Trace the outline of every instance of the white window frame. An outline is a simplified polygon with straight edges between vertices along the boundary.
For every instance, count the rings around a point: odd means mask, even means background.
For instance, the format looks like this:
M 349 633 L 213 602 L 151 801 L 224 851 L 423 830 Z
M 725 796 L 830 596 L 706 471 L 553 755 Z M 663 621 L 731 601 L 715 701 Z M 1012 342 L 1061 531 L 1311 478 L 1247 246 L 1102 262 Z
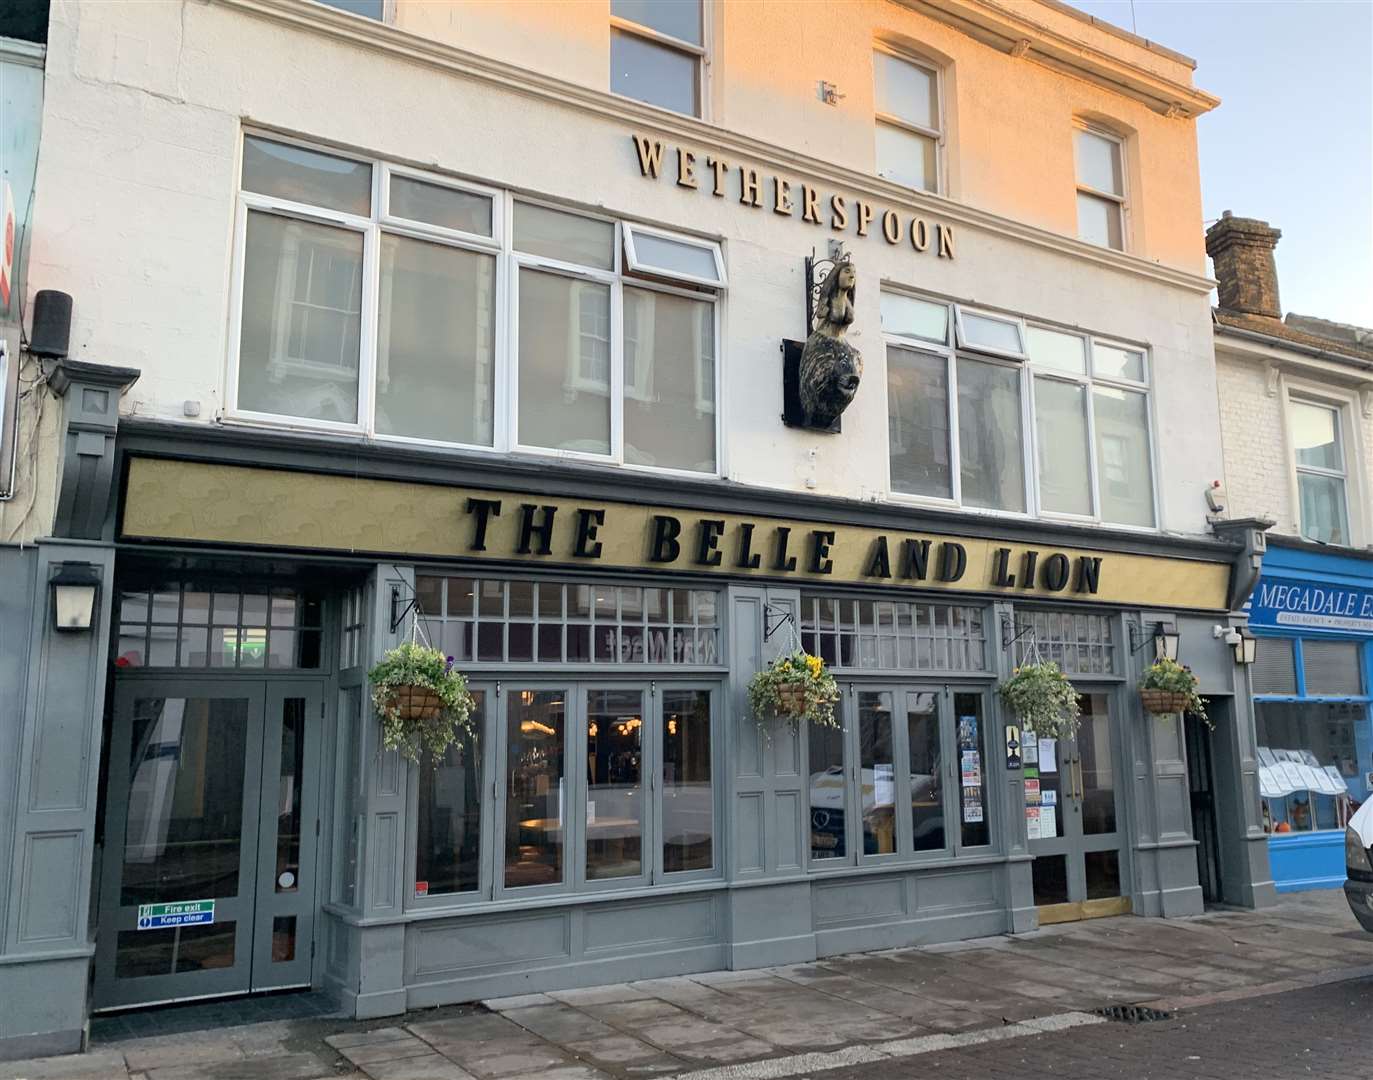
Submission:
M 1365 523 L 1368 503 L 1364 497 L 1363 462 L 1360 446 L 1363 433 L 1359 426 L 1354 395 L 1345 395 L 1330 387 L 1283 377 L 1283 423 L 1287 452 L 1288 477 L 1293 519 L 1299 536 L 1306 539 L 1302 524 L 1299 477 L 1302 473 L 1337 478 L 1343 481 L 1347 538 L 1344 546 L 1357 547 L 1363 544 L 1368 533 Z M 1313 466 L 1298 466 L 1296 459 L 1296 449 L 1291 427 L 1291 407 L 1295 403 L 1330 409 L 1335 414 L 1337 439 L 1340 449 L 1343 472 L 1337 472 Z
M 926 193 L 942 195 L 946 194 L 945 160 L 947 121 L 945 102 L 945 83 L 943 66 L 914 53 L 901 50 L 881 41 L 875 41 L 871 50 L 875 53 L 881 53 L 918 68 L 933 76 L 939 124 L 939 128 L 931 128 L 874 108 L 874 124 L 881 124 L 932 139 L 935 150 L 935 187 Z M 873 84 L 875 90 L 876 74 L 874 69 Z
M 1130 231 L 1129 166 L 1126 139 L 1121 135 L 1101 126 L 1078 120 L 1073 125 L 1073 147 L 1075 192 L 1074 213 L 1077 217 L 1076 194 L 1085 194 L 1114 203 L 1118 209 L 1120 228 L 1121 246 L 1118 250 L 1105 245 L 1092 245 L 1125 252 L 1132 250 Z M 1084 183 L 1081 179 L 1081 169 L 1078 161 L 1076 133 L 1084 131 L 1115 144 L 1118 150 L 1121 173 L 1121 193 L 1103 191 Z M 1075 230 L 1078 239 L 1085 243 L 1093 243 L 1082 238 L 1079 221 Z
M 609 76 L 607 88 L 613 96 L 661 110 L 672 115 L 691 115 L 703 120 L 708 119 L 710 79 L 710 44 L 714 27 L 712 0 L 700 0 L 701 14 L 701 46 L 661 32 L 644 24 L 610 14 L 609 23 L 611 30 L 630 34 L 674 51 L 690 55 L 695 59 L 697 74 L 696 83 L 697 109 L 694 114 L 683 113 L 621 94 L 611 86 Z M 607 59 L 607 70 L 609 75 L 609 63 Z
M 1151 350 L 1145 345 L 1010 314 L 967 306 L 966 311 L 1017 324 L 1025 353 L 1022 357 L 985 348 L 963 346 L 962 304 L 882 282 L 882 291 L 950 308 L 949 339 L 943 344 L 883 329 L 882 337 L 884 364 L 888 348 L 944 358 L 948 393 L 950 489 L 951 497 L 921 495 L 896 490 L 893 480 L 891 428 L 888 420 L 885 461 L 887 498 L 893 502 L 958 509 L 966 513 L 1017 519 L 1043 518 L 1147 534 L 1160 532 L 1159 450 L 1156 425 Z M 957 362 L 959 357 L 1020 369 L 1022 444 L 1026 511 L 967 506 L 963 503 L 959 433 Z M 1093 386 L 1141 393 L 1144 397 L 1151 476 L 1153 525 L 1142 526 L 1109 521 L 1102 519 Z M 1091 515 L 1078 515 L 1044 509 L 1039 474 L 1037 415 L 1034 394 L 1035 380 L 1041 377 L 1081 386 L 1086 399 Z M 1082 339 L 1087 370 L 1081 374 L 1035 365 L 1029 356 L 1028 329 L 1031 325 Z M 1143 380 L 1096 375 L 1094 349 L 1098 345 L 1140 353 L 1143 358 Z M 884 378 L 883 393 L 889 392 L 889 384 Z
M 961 304 L 953 304 L 954 309 L 957 344 L 959 348 L 987 355 L 1024 361 L 1028 360 L 1026 326 L 1024 319 L 1020 317 L 966 306 Z M 965 324 L 965 314 L 1012 326 L 1016 329 L 1021 345 L 1018 351 L 999 349 L 979 343 L 971 342 L 967 339 Z
M 626 268 L 636 273 L 662 278 L 667 273 L 674 279 L 720 289 L 727 288 L 726 272 L 721 248 L 718 243 L 707 241 L 659 228 L 629 222 L 625 222 L 622 227 Z M 707 251 L 712 255 L 716 268 L 716 277 L 712 279 L 677 271 L 666 272 L 663 268 L 644 263 L 638 256 L 636 241 L 636 236 L 648 236 Z
M 1033 381 L 1042 378 L 1080 386 L 1084 389 L 1087 412 L 1087 428 L 1091 507 L 1091 515 L 1079 515 L 1044 508 L 1040 484 L 1037 422 L 1030 435 L 1035 444 L 1033 485 L 1035 490 L 1035 505 L 1043 518 L 1106 526 L 1115 529 L 1152 533 L 1159 531 L 1159 469 L 1152 381 L 1151 350 L 1141 345 L 1041 322 L 1035 320 L 1028 324 L 1052 332 L 1078 337 L 1084 343 L 1086 370 L 1079 374 L 1052 367 L 1036 367 L 1031 359 L 1026 363 L 1031 377 L 1032 421 L 1038 417 L 1034 412 Z M 1153 525 L 1145 526 L 1114 522 L 1104 519 L 1101 510 L 1101 484 L 1093 389 L 1097 386 L 1144 394 L 1151 475 Z M 1096 374 L 1095 349 L 1097 345 L 1142 354 L 1143 380 Z
M 525 453 L 545 458 L 576 460 L 639 471 L 701 479 L 726 475 L 722 406 L 722 296 L 727 286 L 722 247 L 716 241 L 617 219 L 608 215 L 522 195 L 518 201 L 613 224 L 613 268 L 605 270 L 518 251 L 513 247 L 513 215 L 516 196 L 512 191 L 397 164 L 262 129 L 241 131 L 238 170 L 241 177 L 243 139 L 259 138 L 370 165 L 372 170 L 371 215 L 362 216 L 239 189 L 236 197 L 223 414 L 227 421 L 292 430 L 351 434 L 386 443 L 454 449 L 494 455 Z M 358 411 L 353 422 L 336 422 L 242 409 L 238 404 L 248 212 L 260 212 L 348 230 L 364 238 L 358 369 Z M 467 443 L 377 432 L 375 411 L 379 358 L 381 236 L 396 235 L 494 257 L 493 415 L 491 444 Z M 518 442 L 518 286 L 521 267 L 605 285 L 610 289 L 610 333 L 611 415 L 610 452 L 603 454 L 545 448 Z M 699 397 L 700 371 L 695 374 L 697 409 L 714 409 L 714 473 L 625 462 L 623 432 L 623 287 L 634 287 L 712 304 L 714 401 L 707 403 Z M 395 176 L 492 199 L 492 235 L 486 236 L 397 217 L 390 211 L 390 179 Z M 664 279 L 660 268 L 644 268 L 655 277 L 627 276 L 632 230 L 713 251 L 720 281 L 673 274 L 681 286 Z M 652 387 L 634 387 L 635 396 L 651 401 Z

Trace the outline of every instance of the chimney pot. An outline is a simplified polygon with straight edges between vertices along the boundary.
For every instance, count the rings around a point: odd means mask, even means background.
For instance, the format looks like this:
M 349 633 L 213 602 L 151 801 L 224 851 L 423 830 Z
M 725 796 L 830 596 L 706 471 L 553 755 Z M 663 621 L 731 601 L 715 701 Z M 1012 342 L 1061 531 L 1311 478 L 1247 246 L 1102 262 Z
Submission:
M 1219 287 L 1219 307 L 1225 310 L 1282 319 L 1274 251 L 1282 233 L 1263 220 L 1235 217 L 1228 209 L 1206 233 L 1206 251 L 1212 258 Z

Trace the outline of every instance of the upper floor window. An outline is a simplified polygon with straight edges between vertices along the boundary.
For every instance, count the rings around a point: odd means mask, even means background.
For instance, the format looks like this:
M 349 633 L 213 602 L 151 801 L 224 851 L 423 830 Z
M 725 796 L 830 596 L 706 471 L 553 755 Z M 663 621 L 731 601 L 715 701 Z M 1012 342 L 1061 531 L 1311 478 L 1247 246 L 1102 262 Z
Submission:
M 385 0 L 315 0 L 324 5 L 383 22 L 385 16 Z
M 887 363 L 891 489 L 895 492 L 941 500 L 965 507 L 1021 513 L 1044 512 L 1150 528 L 1155 522 L 1146 354 L 1142 349 L 1026 324 L 1017 317 L 893 293 L 883 293 L 881 304 Z
M 1094 244 L 1119 250 L 1125 249 L 1125 210 L 1126 204 L 1123 141 L 1117 137 L 1093 128 L 1080 127 L 1075 132 L 1078 232 L 1079 238 Z
M 495 449 L 518 447 L 661 468 L 716 473 L 717 295 L 726 283 L 718 244 L 510 198 L 509 193 L 249 135 L 245 140 L 239 214 L 239 305 L 231 408 L 245 419 L 289 420 L 391 438 Z
M 1340 410 L 1334 406 L 1292 398 L 1287 404 L 1297 482 L 1300 533 L 1308 539 L 1330 544 L 1350 544 L 1346 489 L 1347 471 L 1343 442 Z
M 610 88 L 612 92 L 683 114 L 698 116 L 702 114 L 703 66 L 706 53 L 702 0 L 611 0 Z
M 939 74 L 936 69 L 879 49 L 873 53 L 874 67 L 876 127 L 876 166 L 878 175 L 913 188 L 934 192 L 940 189 L 939 149 L 942 139 L 942 111 Z

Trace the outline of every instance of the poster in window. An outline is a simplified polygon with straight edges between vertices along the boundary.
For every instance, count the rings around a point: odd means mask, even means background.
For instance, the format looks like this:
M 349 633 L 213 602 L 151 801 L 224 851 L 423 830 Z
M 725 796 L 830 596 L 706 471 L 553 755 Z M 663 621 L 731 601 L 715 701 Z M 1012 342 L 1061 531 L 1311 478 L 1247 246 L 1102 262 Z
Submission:
M 981 787 L 980 754 L 977 750 L 965 750 L 961 753 L 961 782 L 964 787 Z
M 1026 807 L 1025 811 L 1027 831 L 1027 839 L 1032 840 L 1041 839 L 1041 817 L 1042 807 Z
M 966 823 L 981 823 L 984 819 L 982 796 L 980 787 L 964 787 L 963 792 L 962 804 L 963 808 L 963 816 L 962 820 Z
M 1025 800 L 1025 806 L 1038 806 L 1042 804 L 1040 781 L 1037 779 L 1025 780 L 1024 786 Z

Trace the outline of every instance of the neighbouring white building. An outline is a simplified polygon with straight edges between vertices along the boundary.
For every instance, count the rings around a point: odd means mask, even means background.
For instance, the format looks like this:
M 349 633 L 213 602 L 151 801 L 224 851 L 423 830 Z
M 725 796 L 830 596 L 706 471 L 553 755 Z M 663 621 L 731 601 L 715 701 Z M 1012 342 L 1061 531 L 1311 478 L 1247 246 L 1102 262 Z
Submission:
M 51 7 L 26 288 L 71 296 L 70 348 L 37 334 L 19 425 L 47 419 L 1 512 L 3 572 L 21 585 L 0 612 L 14 723 L 0 733 L 0 994 L 0 1055 L 76 1047 L 88 1011 L 313 984 L 361 1017 L 486 996 L 1003 932 L 1098 914 L 1174 915 L 1270 898 L 1245 671 L 1213 629 L 1236 625 L 1259 563 L 1261 528 L 1208 521 L 1205 492 L 1224 472 L 1194 120 L 1219 102 L 1193 85 L 1193 61 L 1051 1 L 956 0 L 825 4 L 639 0 L 504 4 L 394 0 L 201 0 L 117 4 L 70 0 Z M 467 674 L 479 705 L 474 726 L 435 768 L 381 750 L 366 672 L 387 647 L 422 634 Z M 808 285 L 846 256 L 857 277 L 847 341 L 863 354 L 861 383 L 835 431 L 796 426 L 783 372 L 808 334 Z M 744 689 L 764 663 L 797 646 L 823 657 L 840 682 L 839 727 L 759 728 Z M 1038 746 L 1001 707 L 996 682 L 1035 657 L 1060 663 L 1081 693 L 1077 737 Z M 1133 688 L 1143 666 L 1173 649 L 1200 675 L 1217 729 L 1143 713 Z

